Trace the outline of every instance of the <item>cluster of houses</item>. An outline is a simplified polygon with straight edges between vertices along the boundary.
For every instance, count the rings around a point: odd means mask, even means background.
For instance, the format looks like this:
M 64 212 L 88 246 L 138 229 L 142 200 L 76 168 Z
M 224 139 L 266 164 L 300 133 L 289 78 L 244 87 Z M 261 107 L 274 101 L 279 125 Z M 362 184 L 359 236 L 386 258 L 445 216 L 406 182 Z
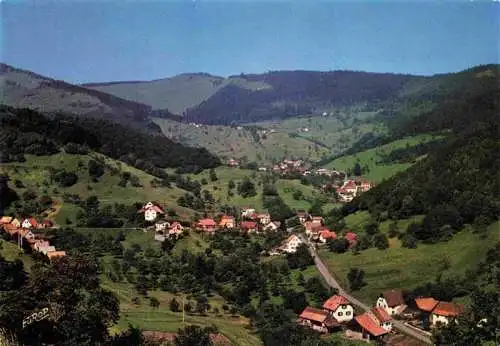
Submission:
M 282 174 L 293 173 L 298 173 L 303 174 L 307 170 L 305 166 L 305 162 L 302 160 L 290 160 L 286 159 L 273 166 L 272 170 L 276 173 Z
M 269 213 L 258 213 L 253 209 L 249 208 L 243 210 L 241 213 L 241 222 L 238 223 L 235 217 L 231 215 L 223 215 L 217 219 L 207 218 L 198 220 L 194 226 L 196 230 L 209 234 L 213 234 L 218 231 L 237 229 L 247 233 L 258 233 L 271 231 L 275 231 L 280 228 L 281 223 L 277 221 L 273 221 Z
M 28 247 L 34 252 L 45 254 L 50 260 L 67 255 L 65 251 L 57 251 L 54 246 L 50 245 L 49 241 L 39 235 L 34 233 L 37 229 L 51 228 L 54 226 L 53 222 L 49 220 L 45 220 L 41 223 L 33 217 L 27 218 L 22 220 L 8 216 L 2 216 L 0 219 L 0 226 L 12 241 L 16 241 L 20 249 Z
M 344 181 L 342 185 L 336 189 L 336 191 L 339 197 L 341 202 L 349 202 L 353 200 L 359 194 L 367 191 L 374 187 L 373 182 L 362 180 L 355 180 L 349 179 Z
M 442 324 L 448 324 L 452 319 L 457 318 L 463 310 L 462 306 L 449 302 L 440 302 L 430 297 L 414 299 L 415 308 L 409 308 L 406 304 L 401 290 L 391 290 L 382 293 L 378 298 L 375 305 L 368 311 L 356 315 L 353 305 L 344 297 L 340 295 L 335 295 L 325 301 L 321 309 L 310 307 L 306 307 L 299 316 L 297 323 L 322 333 L 334 332 L 343 330 L 345 337 L 355 339 L 363 339 L 369 341 L 386 341 L 389 335 L 393 333 L 393 318 L 404 319 L 403 312 L 407 310 L 412 310 L 411 316 L 415 317 L 432 327 Z
M 144 214 L 144 219 L 149 222 L 155 222 L 154 226 L 155 232 L 155 240 L 159 241 L 163 241 L 169 237 L 179 235 L 183 233 L 184 229 L 180 222 L 170 222 L 164 219 L 165 213 L 164 209 L 152 202 L 148 202 L 137 212 Z

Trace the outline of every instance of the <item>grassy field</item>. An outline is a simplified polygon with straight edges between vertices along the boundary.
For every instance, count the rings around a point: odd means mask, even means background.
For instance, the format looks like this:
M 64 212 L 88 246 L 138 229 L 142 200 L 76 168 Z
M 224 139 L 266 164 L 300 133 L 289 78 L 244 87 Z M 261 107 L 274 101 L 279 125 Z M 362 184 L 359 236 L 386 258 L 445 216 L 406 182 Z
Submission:
M 65 224 L 66 217 L 74 222 L 78 208 L 71 204 L 63 203 L 61 198 L 64 193 L 77 194 L 83 199 L 91 195 L 96 195 L 103 205 L 117 203 L 131 204 L 137 202 L 144 203 L 151 200 L 158 201 L 168 208 L 174 208 L 178 214 L 187 217 L 193 215 L 193 210 L 177 206 L 176 200 L 186 192 L 176 187 L 168 188 L 152 188 L 150 182 L 154 177 L 144 172 L 120 162 L 105 157 L 106 164 L 119 169 L 122 172 L 129 172 L 139 178 L 143 187 L 134 187 L 129 184 L 125 187 L 117 186 L 120 179 L 119 174 L 113 174 L 108 169 L 98 182 L 93 182 L 89 176 L 87 166 L 88 161 L 99 154 L 85 155 L 72 155 L 64 153 L 59 153 L 51 156 L 36 156 L 26 155 L 26 162 L 20 163 L 10 163 L 2 164 L 3 172 L 9 175 L 11 181 L 20 180 L 26 187 L 34 190 L 41 194 L 46 194 L 58 200 L 60 209 L 57 215 L 52 215 L 58 223 Z M 63 188 L 51 183 L 49 171 L 49 167 L 60 168 L 74 172 L 78 175 L 78 183 L 68 188 Z M 16 189 L 21 194 L 25 189 Z
M 175 297 L 180 303 L 182 300 L 182 295 L 174 295 L 168 292 L 158 291 L 152 291 L 148 292 L 148 296 L 157 298 L 161 305 L 155 309 L 150 307 L 148 298 L 140 298 L 140 305 L 133 304 L 132 299 L 137 296 L 134 289 L 128 284 L 118 283 L 114 283 L 104 278 L 102 281 L 102 287 L 115 293 L 120 301 L 120 319 L 118 324 L 112 328 L 112 332 L 117 332 L 127 329 L 129 323 L 144 330 L 150 330 L 170 332 L 176 332 L 185 325 L 196 324 L 196 325 L 205 326 L 215 325 L 221 333 L 228 337 L 236 345 L 261 345 L 260 339 L 253 333 L 249 325 L 249 320 L 241 316 L 235 317 L 223 311 L 222 306 L 225 302 L 221 297 L 213 296 L 209 300 L 212 310 L 204 316 L 197 314 L 185 314 L 184 325 L 182 318 L 182 313 L 173 312 L 169 310 L 169 301 Z M 215 314 L 212 309 L 216 307 L 219 309 L 219 313 Z
M 319 193 L 311 186 L 306 186 L 301 184 L 299 180 L 286 180 L 282 179 L 277 181 L 276 185 L 278 192 L 280 196 L 287 205 L 291 208 L 297 210 L 308 210 L 311 206 L 311 202 L 315 197 Z M 298 200 L 294 199 L 293 194 L 297 191 L 301 191 L 305 199 Z
M 416 249 L 410 249 L 402 248 L 399 241 L 391 241 L 391 247 L 386 250 L 370 249 L 363 251 L 357 256 L 350 252 L 343 254 L 335 254 L 324 249 L 320 253 L 331 273 L 337 277 L 344 286 L 348 288 L 346 276 L 349 270 L 356 267 L 365 271 L 365 281 L 367 285 L 353 294 L 368 303 L 373 303 L 378 295 L 385 290 L 395 288 L 410 289 L 427 282 L 435 280 L 438 274 L 449 275 L 457 275 L 464 274 L 466 269 L 474 267 L 482 258 L 486 251 L 491 245 L 500 240 L 499 228 L 500 221 L 490 226 L 487 238 L 483 238 L 471 232 L 470 228 L 465 229 L 453 237 L 450 241 L 431 245 L 419 244 Z
M 34 263 L 33 259 L 28 255 L 20 251 L 16 243 L 0 239 L 0 255 L 9 261 L 13 261 L 19 258 L 24 264 L 24 268 L 29 272 L 31 267 Z
M 189 146 L 204 147 L 224 160 L 227 160 L 231 158 L 240 159 L 246 158 L 249 162 L 257 162 L 260 164 L 269 164 L 274 160 L 279 160 L 285 157 L 301 157 L 314 159 L 318 159 L 324 155 L 329 154 L 327 149 L 316 145 L 309 140 L 304 138 L 292 137 L 285 131 L 265 134 L 257 141 L 249 130 L 244 128 L 238 129 L 234 127 L 222 126 L 200 125 L 200 127 L 165 119 L 154 118 L 155 123 L 159 125 L 166 136 Z
M 328 168 L 332 168 L 345 171 L 354 167 L 357 161 L 362 167 L 366 165 L 369 169 L 369 173 L 365 174 L 364 178 L 377 182 L 388 178 L 401 171 L 408 169 L 413 164 L 407 163 L 383 165 L 376 163 L 381 159 L 383 155 L 389 154 L 392 150 L 409 146 L 414 146 L 418 144 L 440 138 L 440 137 L 424 134 L 395 141 L 379 147 L 371 149 L 352 155 L 341 157 L 323 166 Z

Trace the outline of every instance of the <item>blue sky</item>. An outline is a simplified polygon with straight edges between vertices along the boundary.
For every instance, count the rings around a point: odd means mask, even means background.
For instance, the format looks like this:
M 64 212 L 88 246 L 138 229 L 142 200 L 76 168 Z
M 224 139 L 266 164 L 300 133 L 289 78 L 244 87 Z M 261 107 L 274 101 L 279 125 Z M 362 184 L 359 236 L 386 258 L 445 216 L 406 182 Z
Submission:
M 1 61 L 54 78 L 75 82 L 126 80 L 147 80 L 166 77 L 186 72 L 205 72 L 223 76 L 242 73 L 257 73 L 272 70 L 335 70 L 340 69 L 421 74 L 428 74 L 458 71 L 479 64 L 499 62 L 499 4 L 491 2 L 386 2 L 365 0 L 361 2 L 271 1 L 209 1 L 205 0 L 165 1 L 106 1 L 48 0 L 14 1 L 4 0 L 1 5 Z

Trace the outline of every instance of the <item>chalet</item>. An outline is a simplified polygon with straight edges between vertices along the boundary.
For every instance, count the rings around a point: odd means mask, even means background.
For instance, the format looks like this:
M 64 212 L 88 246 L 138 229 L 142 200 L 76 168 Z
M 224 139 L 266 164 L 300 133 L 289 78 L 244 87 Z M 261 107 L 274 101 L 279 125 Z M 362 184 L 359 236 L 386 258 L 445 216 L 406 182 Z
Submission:
M 219 227 L 223 229 L 233 229 L 235 226 L 235 219 L 233 216 L 223 215 L 219 223 Z
M 262 213 L 257 215 L 257 219 L 259 220 L 260 224 L 265 225 L 269 224 L 271 222 L 271 218 L 270 214 L 266 213 Z
M 281 250 L 286 253 L 294 253 L 298 250 L 296 249 L 304 242 L 296 235 L 291 235 L 290 237 L 286 239 L 281 247 Z
M 334 295 L 324 302 L 323 309 L 329 313 L 332 317 L 336 319 L 339 323 L 351 321 L 354 317 L 354 308 L 346 298 L 340 295 Z
M 448 324 L 452 319 L 456 319 L 463 311 L 463 306 L 450 302 L 438 301 L 433 298 L 416 298 L 415 302 L 417 306 L 424 314 L 424 320 L 428 320 L 431 326 L 436 326 L 440 324 Z
M 205 218 L 207 219 L 203 219 L 199 220 L 196 226 L 197 229 L 208 233 L 214 233 L 216 230 L 217 225 L 215 221 L 213 219 Z
M 323 310 L 310 307 L 306 307 L 302 312 L 298 318 L 297 323 L 308 327 L 314 330 L 322 333 L 326 333 L 332 328 L 339 326 L 339 324 L 328 312 Z
M 257 232 L 258 228 L 258 226 L 256 222 L 252 221 L 242 221 L 240 225 L 241 230 L 250 233 Z
M 24 220 L 23 221 L 21 225 L 22 228 L 27 229 L 32 229 L 41 228 L 41 226 L 37 220 L 35 218 L 31 217 Z
M 344 238 L 348 240 L 349 243 L 349 247 L 351 247 L 357 244 L 358 240 L 359 239 L 357 234 L 349 231 L 344 236 Z
M 12 222 L 13 218 L 9 216 L 2 216 L 0 219 L 0 224 L 8 224 Z
M 393 326 L 392 321 L 392 319 L 385 309 L 378 307 L 373 307 L 371 310 L 372 312 L 380 323 L 380 326 L 389 332 L 391 331 Z
M 336 233 L 331 231 L 327 229 L 325 229 L 319 232 L 318 242 L 325 243 L 330 239 L 336 239 L 337 237 Z
M 173 222 L 170 226 L 169 230 L 168 231 L 169 236 L 172 235 L 179 235 L 183 233 L 184 229 L 184 227 L 178 222 Z
M 304 224 L 307 220 L 308 222 L 309 217 L 308 213 L 304 211 L 298 211 L 296 215 L 298 218 L 301 224 Z
M 313 224 L 312 221 L 306 221 L 304 224 L 305 232 L 308 237 L 311 237 L 317 235 L 323 228 L 323 226 L 317 224 Z
M 49 259 L 49 260 L 53 260 L 52 259 L 66 256 L 66 252 L 64 251 L 49 251 L 51 252 L 47 252 L 46 254 Z
M 275 231 L 279 229 L 281 224 L 281 222 L 277 221 L 273 221 L 269 223 L 266 225 L 262 227 L 263 231 Z
M 164 231 L 170 227 L 170 223 L 164 220 L 160 221 L 159 221 L 155 224 L 155 228 L 156 232 L 163 231 Z
M 143 213 L 146 221 L 152 222 L 153 221 L 160 215 L 165 213 L 163 209 L 156 205 L 151 202 L 148 202 L 143 208 L 139 210 L 139 213 Z
M 362 338 L 369 341 L 383 342 L 385 336 L 389 333 L 388 329 L 383 327 L 386 322 L 382 322 L 377 316 L 380 312 L 378 310 L 377 314 L 372 311 L 368 311 L 358 316 L 356 316 L 354 320 L 361 330 Z
M 384 309 L 391 315 L 398 315 L 402 313 L 406 308 L 402 290 L 396 290 L 392 290 L 383 292 L 377 300 L 376 306 Z

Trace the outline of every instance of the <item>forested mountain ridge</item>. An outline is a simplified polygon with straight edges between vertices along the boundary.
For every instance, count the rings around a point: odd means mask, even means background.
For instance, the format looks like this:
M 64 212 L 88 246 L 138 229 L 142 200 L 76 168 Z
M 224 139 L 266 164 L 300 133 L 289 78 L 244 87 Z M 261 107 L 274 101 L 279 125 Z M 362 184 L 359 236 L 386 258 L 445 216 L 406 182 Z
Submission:
M 60 112 L 82 116 L 104 118 L 127 124 L 142 126 L 149 124 L 148 118 L 152 108 L 148 105 L 123 99 L 116 96 L 85 88 L 43 76 L 30 71 L 20 69 L 1 63 L 0 68 L 0 84 L 2 91 L 0 98 L 0 103 L 17 108 L 30 108 L 46 113 L 55 113 Z M 162 113 L 169 115 L 168 111 L 163 110 Z
M 171 167 L 180 168 L 184 171 L 192 171 L 215 167 L 220 163 L 218 159 L 203 148 L 190 148 L 174 142 L 161 135 L 148 134 L 143 132 L 108 120 L 85 117 L 69 116 L 60 114 L 50 117 L 29 109 L 18 109 L 2 106 L 0 110 L 0 153 L 2 162 L 16 161 L 23 160 L 23 154 L 46 155 L 56 153 L 64 146 L 74 152 L 83 152 L 90 149 L 108 156 L 122 161 L 151 174 L 161 177 L 163 168 Z

